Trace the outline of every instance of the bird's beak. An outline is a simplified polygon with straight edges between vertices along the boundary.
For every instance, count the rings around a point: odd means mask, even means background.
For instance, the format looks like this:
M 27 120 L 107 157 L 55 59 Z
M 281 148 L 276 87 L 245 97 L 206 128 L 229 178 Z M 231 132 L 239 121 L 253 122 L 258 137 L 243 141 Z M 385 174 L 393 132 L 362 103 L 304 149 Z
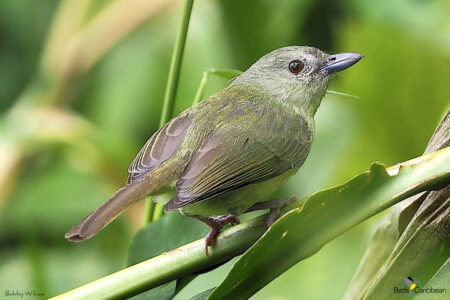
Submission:
M 341 53 L 339 54 L 329 55 L 327 62 L 321 69 L 327 70 L 328 74 L 339 72 L 348 68 L 356 63 L 364 56 L 358 53 Z

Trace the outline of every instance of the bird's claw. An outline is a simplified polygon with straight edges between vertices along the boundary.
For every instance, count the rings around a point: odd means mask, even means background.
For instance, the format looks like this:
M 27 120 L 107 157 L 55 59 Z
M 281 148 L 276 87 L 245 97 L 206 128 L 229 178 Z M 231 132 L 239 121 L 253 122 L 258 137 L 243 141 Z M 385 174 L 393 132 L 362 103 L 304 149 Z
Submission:
M 199 219 L 202 221 L 208 226 L 211 228 L 211 229 L 205 238 L 205 253 L 209 258 L 209 254 L 208 247 L 213 245 L 214 243 L 215 238 L 223 227 L 229 224 L 235 225 L 240 223 L 240 221 L 238 217 L 234 215 L 222 215 L 222 216 L 206 218 L 204 219 Z

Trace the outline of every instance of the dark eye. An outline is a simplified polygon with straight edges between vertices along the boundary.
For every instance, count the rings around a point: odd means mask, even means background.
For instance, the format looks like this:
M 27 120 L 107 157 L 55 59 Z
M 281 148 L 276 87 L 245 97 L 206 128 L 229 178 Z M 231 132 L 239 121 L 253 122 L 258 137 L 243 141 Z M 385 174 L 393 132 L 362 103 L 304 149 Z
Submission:
M 304 65 L 302 61 L 298 60 L 293 60 L 295 61 L 290 62 L 289 67 L 289 71 L 294 74 L 299 74 L 297 73 L 301 72 L 304 67 Z

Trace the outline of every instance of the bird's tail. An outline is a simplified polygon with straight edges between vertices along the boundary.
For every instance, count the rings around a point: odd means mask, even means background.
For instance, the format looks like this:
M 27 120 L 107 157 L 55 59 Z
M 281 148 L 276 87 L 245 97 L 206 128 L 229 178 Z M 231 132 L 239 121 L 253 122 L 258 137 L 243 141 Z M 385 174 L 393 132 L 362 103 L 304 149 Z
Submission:
M 68 231 L 65 236 L 68 240 L 77 242 L 89 239 L 95 235 L 110 222 L 122 212 L 126 208 L 150 194 L 159 190 L 175 178 L 177 174 L 170 171 L 170 167 L 163 165 L 153 171 L 144 178 L 126 186 L 117 191 L 109 200 L 98 208 L 77 225 Z

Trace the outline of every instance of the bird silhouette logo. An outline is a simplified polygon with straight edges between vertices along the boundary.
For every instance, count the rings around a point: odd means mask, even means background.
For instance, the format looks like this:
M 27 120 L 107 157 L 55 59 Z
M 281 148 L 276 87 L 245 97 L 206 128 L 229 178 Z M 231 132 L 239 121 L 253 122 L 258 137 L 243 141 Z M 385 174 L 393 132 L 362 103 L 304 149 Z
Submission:
M 416 296 L 416 291 L 414 290 L 418 287 L 421 288 L 421 284 L 419 280 L 417 278 L 407 277 L 408 278 L 404 278 L 404 287 L 407 286 L 408 288 L 408 294 L 411 296 Z

